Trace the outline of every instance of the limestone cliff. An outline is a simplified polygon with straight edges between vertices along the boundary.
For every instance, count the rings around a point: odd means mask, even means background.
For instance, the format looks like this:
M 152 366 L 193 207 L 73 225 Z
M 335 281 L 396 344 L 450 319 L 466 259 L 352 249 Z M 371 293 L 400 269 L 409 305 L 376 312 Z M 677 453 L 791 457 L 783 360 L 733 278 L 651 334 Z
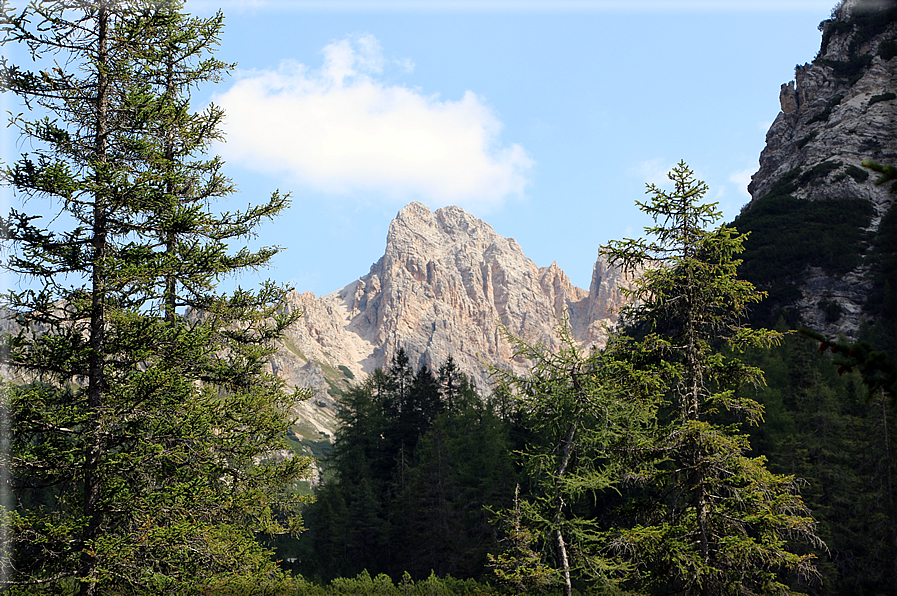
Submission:
M 404 348 L 415 366 L 426 365 L 434 370 L 450 356 L 485 392 L 490 388 L 486 364 L 522 369 L 526 363 L 512 361 L 511 347 L 503 336 L 502 326 L 515 335 L 553 347 L 558 343 L 555 331 L 559 316 L 568 315 L 576 338 L 585 345 L 601 344 L 606 339 L 605 324 L 613 324 L 624 297 L 619 290 L 632 280 L 600 259 L 595 264 L 590 291 L 575 287 L 557 264 L 540 268 L 527 258 L 516 240 L 500 236 L 489 225 L 455 206 L 432 211 L 418 202 L 402 209 L 389 227 L 384 256 L 372 266 L 369 273 L 336 292 L 320 298 L 310 293 L 290 295 L 289 308 L 304 311 L 303 318 L 285 334 L 284 347 L 274 360 L 277 373 L 295 385 L 307 382 L 314 367 L 326 373 L 311 384 L 319 389 L 319 401 L 304 406 L 308 415 L 323 422 L 329 400 L 324 390 L 336 395 L 350 377 L 358 378 L 378 367 L 386 367 L 397 348 Z
M 760 157 L 760 167 L 749 186 L 753 201 L 745 208 L 748 212 L 769 197 L 787 195 L 801 200 L 860 199 L 871 202 L 870 216 L 865 230 L 872 239 L 884 214 L 891 208 L 894 197 L 885 188 L 872 185 L 874 178 L 860 164 L 867 159 L 891 165 L 897 164 L 897 48 L 897 4 L 893 1 L 845 0 L 832 11 L 832 18 L 820 24 L 822 35 L 821 49 L 813 62 L 796 67 L 794 80 L 782 86 L 780 91 L 781 111 L 766 135 L 766 146 Z M 794 296 L 790 306 L 797 308 L 804 323 L 830 334 L 855 335 L 865 316 L 863 307 L 872 283 L 867 260 L 871 240 L 863 257 L 851 271 L 834 273 L 812 263 L 799 265 L 805 269 L 796 281 L 801 294 Z M 833 306 L 841 313 L 837 317 L 827 316 L 825 310 Z

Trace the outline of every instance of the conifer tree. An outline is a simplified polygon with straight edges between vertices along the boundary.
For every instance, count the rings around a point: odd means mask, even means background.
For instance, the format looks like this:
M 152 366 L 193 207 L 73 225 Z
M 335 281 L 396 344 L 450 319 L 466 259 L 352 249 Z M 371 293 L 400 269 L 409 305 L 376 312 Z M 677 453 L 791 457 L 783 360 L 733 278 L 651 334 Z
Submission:
M 779 333 L 746 327 L 741 321 L 748 307 L 764 297 L 751 284 L 736 277 L 744 237 L 731 227 L 707 228 L 722 216 L 714 205 L 700 202 L 708 189 L 682 161 L 668 174 L 674 188 L 669 192 L 648 184 L 649 201 L 637 203 L 656 223 L 644 230 L 652 239 L 613 241 L 605 251 L 612 263 L 627 269 L 646 268 L 633 293 L 634 302 L 625 312 L 625 319 L 640 331 L 636 338 L 620 344 L 616 357 L 633 362 L 633 372 L 652 379 L 647 396 L 654 400 L 658 418 L 651 445 L 632 465 L 639 473 L 631 475 L 648 496 L 634 503 L 613 535 L 612 550 L 632 566 L 628 579 L 632 588 L 667 594 L 776 594 L 790 591 L 782 580 L 787 573 L 806 577 L 816 575 L 811 555 L 791 541 L 819 546 L 814 521 L 799 495 L 795 478 L 769 473 L 763 457 L 748 457 L 750 444 L 733 419 L 759 424 L 763 406 L 735 391 L 740 385 L 762 382 L 762 371 L 745 364 L 733 354 L 748 347 L 762 347 L 778 342 Z
M 515 500 L 514 507 L 503 512 L 501 520 L 519 536 L 540 536 L 543 559 L 539 562 L 532 561 L 530 553 L 509 535 L 512 551 L 491 556 L 497 575 L 505 580 L 545 582 L 545 567 L 551 567 L 566 596 L 572 595 L 575 581 L 591 585 L 597 590 L 614 590 L 622 568 L 604 550 L 602 544 L 606 521 L 600 514 L 593 514 L 608 492 L 616 491 L 622 474 L 618 452 L 626 445 L 637 443 L 651 415 L 639 399 L 626 399 L 618 381 L 616 363 L 606 361 L 599 351 L 583 353 L 565 320 L 559 330 L 560 348 L 554 353 L 541 344 L 532 345 L 511 336 L 515 357 L 532 361 L 532 368 L 522 376 L 494 368 L 493 373 L 500 386 L 512 399 L 528 437 L 527 444 L 519 454 L 524 472 L 531 485 L 528 494 Z
M 13 209 L 1 225 L 10 248 L 5 267 L 31 281 L 33 288 L 7 292 L 4 299 L 20 331 L 8 339 L 8 363 L 14 375 L 7 397 L 14 420 L 10 467 L 16 505 L 2 514 L 14 548 L 4 576 L 13 585 L 75 585 L 80 594 L 135 591 L 188 593 L 227 589 L 224 585 L 279 581 L 276 567 L 255 539 L 255 533 L 297 531 L 296 501 L 284 490 L 309 469 L 305 457 L 277 463 L 270 456 L 283 446 L 294 396 L 264 369 L 273 341 L 292 319 L 278 313 L 285 289 L 269 283 L 256 292 L 238 288 L 230 295 L 217 293 L 215 285 L 224 275 L 265 266 L 277 249 L 228 251 L 228 242 L 252 236 L 257 225 L 285 209 L 288 199 L 275 193 L 266 204 L 216 215 L 208 207 L 233 192 L 217 158 L 202 157 L 218 134 L 221 113 L 214 107 L 196 114 L 189 109 L 191 87 L 221 77 L 229 67 L 209 57 L 218 42 L 223 17 L 200 19 L 183 14 L 178 0 L 84 2 L 59 0 L 32 3 L 19 11 L 4 1 L 0 18 L 5 42 L 28 46 L 34 65 L 2 65 L 2 89 L 17 93 L 27 107 L 47 116 L 18 115 L 11 120 L 32 150 L 3 170 L 3 179 L 22 199 L 50 198 L 69 227 L 42 223 L 40 216 Z

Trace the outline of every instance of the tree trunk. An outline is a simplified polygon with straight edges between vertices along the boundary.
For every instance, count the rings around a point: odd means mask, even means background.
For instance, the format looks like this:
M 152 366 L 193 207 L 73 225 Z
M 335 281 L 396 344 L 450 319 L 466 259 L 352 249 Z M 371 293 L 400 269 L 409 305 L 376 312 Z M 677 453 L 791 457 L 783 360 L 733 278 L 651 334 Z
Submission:
M 101 2 L 97 9 L 97 80 L 95 138 L 95 149 L 98 189 L 94 195 L 93 232 L 93 258 L 91 282 L 91 307 L 89 328 L 88 391 L 88 418 L 85 429 L 86 438 L 85 457 L 83 467 L 84 475 L 83 514 L 87 522 L 82 538 L 82 549 L 78 574 L 81 582 L 79 593 L 83 596 L 94 596 L 96 589 L 95 579 L 97 562 L 90 543 L 99 536 L 103 515 L 99 505 L 102 479 L 97 473 L 103 453 L 99 418 L 106 384 L 104 364 L 105 336 L 106 249 L 107 225 L 106 219 L 107 201 L 103 191 L 105 173 L 103 166 L 107 163 L 108 105 L 108 6 Z
M 560 525 L 564 502 L 561 494 L 560 481 L 565 474 L 572 452 L 578 419 L 584 410 L 580 409 L 574 417 L 574 421 L 571 425 L 564 441 L 562 453 L 557 465 L 556 476 L 556 503 L 554 520 L 556 539 L 557 554 L 564 579 L 564 596 L 572 596 L 572 585 L 567 551 Z
M 169 178 L 166 182 L 166 200 L 172 201 L 171 205 L 163 205 L 163 209 L 175 210 L 177 203 L 173 200 L 176 190 L 173 179 L 174 161 L 174 143 L 173 132 L 174 126 L 169 121 L 165 133 L 165 143 L 164 156 L 168 170 Z M 173 273 L 167 271 L 165 281 L 164 312 L 166 321 L 170 324 L 174 324 L 176 313 L 176 280 Z M 174 106 L 176 90 L 173 80 L 174 56 L 170 48 L 166 60 L 166 97 Z M 174 252 L 176 243 L 176 238 L 173 232 L 165 230 L 165 252 L 169 262 L 175 258 Z

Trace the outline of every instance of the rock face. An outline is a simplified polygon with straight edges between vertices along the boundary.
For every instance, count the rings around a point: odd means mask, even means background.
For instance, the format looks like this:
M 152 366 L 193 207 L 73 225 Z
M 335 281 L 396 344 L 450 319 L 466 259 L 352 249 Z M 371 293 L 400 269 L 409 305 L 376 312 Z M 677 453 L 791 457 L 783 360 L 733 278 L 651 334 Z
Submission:
M 860 163 L 870 160 L 889 165 L 897 164 L 897 48 L 897 1 L 846 0 L 837 6 L 831 19 L 822 23 L 823 38 L 819 53 L 812 63 L 796 66 L 794 81 L 782 85 L 780 92 L 781 111 L 766 135 L 766 146 L 760 157 L 760 167 L 748 187 L 753 199 L 745 209 L 776 190 L 776 185 L 789 177 L 799 182 L 790 186 L 788 193 L 797 198 L 812 201 L 841 198 L 866 199 L 874 205 L 875 214 L 867 231 L 874 235 L 883 216 L 891 207 L 894 197 L 883 187 L 875 187 Z M 854 337 L 863 319 L 863 304 L 871 286 L 867 266 L 861 265 L 847 275 L 835 277 L 811 267 L 801 287 L 802 298 L 793 305 L 799 309 L 804 323 L 833 335 L 841 333 Z M 845 315 L 836 322 L 827 321 L 819 306 L 822 299 L 837 303 Z
M 273 361 L 276 372 L 293 384 L 309 384 L 318 388 L 319 405 L 304 405 L 310 414 L 321 415 L 330 398 L 323 395 L 323 389 L 339 389 L 351 376 L 357 378 L 379 367 L 386 367 L 396 350 L 403 347 L 414 365 L 437 369 L 449 356 L 486 392 L 489 386 L 486 363 L 521 370 L 526 363 L 512 361 L 511 347 L 503 335 L 502 326 L 516 336 L 551 347 L 557 346 L 556 325 L 566 312 L 577 340 L 586 346 L 602 344 L 606 337 L 605 325 L 613 324 L 624 299 L 620 288 L 631 286 L 632 278 L 609 266 L 601 257 L 595 265 L 589 292 L 574 286 L 556 263 L 541 269 L 525 256 L 517 241 L 499 236 L 489 225 L 455 206 L 432 211 L 420 203 L 412 203 L 400 211 L 388 231 L 385 254 L 364 277 L 321 299 L 310 293 L 290 295 L 289 308 L 304 311 L 301 320 L 285 334 L 284 347 Z M 325 371 L 313 380 L 312 370 Z

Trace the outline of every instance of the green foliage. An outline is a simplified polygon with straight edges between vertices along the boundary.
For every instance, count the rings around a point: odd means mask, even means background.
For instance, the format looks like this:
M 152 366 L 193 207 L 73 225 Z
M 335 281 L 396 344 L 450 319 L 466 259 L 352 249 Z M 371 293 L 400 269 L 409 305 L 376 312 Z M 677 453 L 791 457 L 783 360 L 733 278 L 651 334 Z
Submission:
M 832 68 L 835 77 L 846 80 L 847 84 L 852 86 L 861 78 L 871 64 L 873 57 L 871 54 L 852 54 L 848 60 L 842 61 L 817 58 L 814 62 L 819 64 L 823 64 Z
M 797 181 L 798 186 L 807 184 L 818 185 L 822 184 L 824 179 L 827 175 L 841 166 L 843 162 L 835 161 L 826 161 L 818 164 L 802 174 Z
M 24 198 L 48 198 L 73 226 L 63 230 L 41 228 L 39 217 L 14 210 L 2 222 L 9 271 L 34 280 L 36 290 L 8 291 L 3 298 L 19 329 L 3 339 L 16 383 L 2 392 L 14 420 L 9 466 L 15 501 L 2 520 L 11 538 L 16 575 L 3 571 L 13 584 L 37 583 L 49 590 L 74 585 L 80 594 L 232 592 L 259 581 L 275 586 L 284 578 L 255 534 L 298 532 L 301 526 L 292 485 L 309 471 L 307 457 L 277 462 L 269 454 L 285 446 L 289 409 L 300 395 L 285 393 L 283 383 L 263 370 L 276 338 L 296 317 L 280 313 L 285 289 L 266 282 L 259 290 L 218 294 L 214 286 L 221 277 L 265 266 L 278 249 L 229 251 L 228 244 L 253 235 L 258 225 L 286 208 L 287 198 L 275 193 L 267 203 L 215 216 L 207 206 L 233 192 L 217 158 L 203 159 L 204 150 L 219 136 L 220 111 L 213 106 L 197 114 L 188 109 L 192 86 L 220 77 L 228 66 L 210 57 L 222 28 L 222 15 L 200 20 L 183 14 L 179 2 L 109 2 L 94 3 L 54 1 L 31 4 L 18 13 L 6 3 L 2 8 L 3 41 L 28 44 L 36 71 L 3 63 L 0 81 L 30 107 L 38 106 L 49 116 L 29 121 L 23 114 L 10 119 L 32 152 L 2 170 L 2 179 Z M 47 52 L 57 57 L 51 66 L 40 57 Z
M 347 366 L 343 365 L 338 365 L 338 369 L 343 373 L 345 377 L 351 380 L 354 380 L 355 376 L 354 374 Z
M 882 175 L 874 182 L 877 187 L 888 183 L 889 182 L 895 182 L 891 186 L 889 190 L 892 194 L 897 194 L 897 167 L 892 166 L 882 165 L 872 161 L 865 161 L 861 164 L 867 168 L 877 172 Z
M 843 98 L 843 95 L 839 95 L 828 101 L 826 106 L 823 110 L 812 117 L 807 121 L 807 125 L 817 122 L 826 122 L 829 118 L 834 108 L 839 105 Z
M 844 342 L 828 339 L 813 330 L 802 328 L 802 333 L 820 342 L 819 352 L 824 353 L 830 350 L 835 357 L 832 363 L 837 366 L 839 375 L 856 371 L 860 376 L 864 385 L 868 388 L 870 398 L 879 393 L 897 402 L 897 363 L 893 362 L 884 351 L 876 350 L 867 342 Z
M 616 578 L 625 566 L 612 561 L 603 550 L 602 506 L 620 487 L 623 461 L 617 454 L 638 444 L 651 415 L 644 403 L 635 396 L 625 396 L 619 384 L 618 362 L 605 362 L 600 352 L 582 353 L 564 320 L 558 331 L 561 346 L 555 351 L 511 337 L 515 357 L 532 361 L 532 368 L 523 376 L 495 368 L 492 372 L 502 390 L 514 403 L 529 438 L 518 456 L 530 485 L 528 494 L 503 513 L 504 524 L 511 529 L 506 550 L 493 558 L 496 574 L 505 581 L 544 580 L 544 567 L 550 563 L 567 594 L 572 593 L 573 581 L 599 589 L 615 589 Z M 528 534 L 539 537 L 537 545 L 544 560 L 534 560 L 527 544 L 519 544 L 519 538 Z M 584 507 L 592 515 L 582 515 Z
M 845 170 L 845 173 L 854 179 L 858 183 L 862 183 L 867 180 L 869 175 L 868 172 L 850 163 Z
M 839 303 L 831 300 L 823 300 L 818 302 L 817 307 L 824 313 L 825 321 L 828 323 L 833 323 L 838 321 L 841 317 L 842 313 L 842 309 Z
M 802 149 L 804 147 L 811 141 L 818 136 L 819 130 L 813 130 L 802 138 L 796 142 L 796 146 L 798 150 Z M 792 190 L 788 190 L 787 192 L 792 192 Z
M 888 61 L 897 55 L 897 39 L 890 39 L 882 42 L 879 46 L 879 51 L 878 53 L 884 61 Z
M 379 574 L 373 577 L 366 571 L 362 571 L 352 578 L 336 578 L 328 585 L 320 585 L 296 579 L 293 594 L 300 596 L 339 596 L 343 595 L 364 596 L 474 596 L 506 593 L 486 584 L 467 579 L 463 580 L 449 576 L 441 578 L 431 573 L 428 577 L 415 581 L 406 573 L 401 580 L 394 583 L 392 578 L 385 574 Z
M 302 538 L 301 572 L 324 579 L 353 576 L 365 569 L 377 574 L 386 573 L 397 581 L 404 571 L 420 581 L 433 571 L 438 576 L 480 577 L 485 573 L 486 553 L 496 543 L 495 531 L 489 523 L 486 507 L 502 507 L 511 500 L 514 480 L 507 427 L 475 393 L 466 376 L 458 370 L 451 357 L 434 376 L 425 366 L 414 372 L 403 349 L 395 355 L 387 371 L 378 370 L 346 392 L 333 450 L 324 460 L 324 483 L 316 489 L 316 502 L 303 512 L 310 529 Z
M 890 92 L 886 92 L 886 93 L 874 95 L 870 97 L 868 104 L 870 106 L 882 101 L 888 101 L 892 100 L 897 99 L 897 94 Z
M 897 20 L 897 7 L 891 6 L 875 10 L 876 6 L 869 10 L 855 10 L 849 20 L 841 20 L 833 18 L 822 22 L 819 26 L 823 32 L 821 46 L 818 56 L 824 55 L 833 36 L 847 34 L 852 34 L 848 49 L 851 64 L 868 57 L 871 62 L 871 55 L 858 55 L 858 50 L 866 43 L 884 32 L 890 24 Z M 850 79 L 850 85 L 855 81 L 856 73 L 851 66 L 845 65 L 836 73 L 840 76 Z M 889 49 L 881 47 L 892 40 L 886 40 L 879 48 L 879 52 L 886 61 Z M 813 62 L 831 62 L 818 57 Z
M 750 234 L 744 244 L 742 276 L 770 295 L 763 311 L 769 313 L 761 320 L 766 324 L 774 323 L 782 308 L 800 297 L 796 288 L 806 273 L 807 267 L 819 267 L 832 274 L 842 275 L 860 264 L 868 237 L 863 228 L 868 226 L 874 213 L 873 207 L 869 201 L 854 199 L 832 199 L 816 201 L 799 200 L 789 195 L 775 196 L 770 194 L 755 202 L 735 222 L 740 230 Z
M 556 573 L 544 564 L 541 556 L 537 550 L 538 544 L 543 541 L 542 536 L 524 525 L 522 508 L 519 498 L 519 485 L 515 493 L 513 508 L 504 511 L 500 519 L 504 536 L 500 541 L 502 549 L 498 555 L 488 554 L 489 565 L 493 570 L 499 583 L 509 587 L 517 593 L 531 593 L 540 592 L 556 581 Z
M 819 112 L 815 114 L 809 119 L 808 119 L 806 124 L 809 125 L 818 122 L 824 122 L 828 121 L 832 111 L 832 107 L 827 107 Z
M 815 343 L 798 334 L 789 334 L 780 346 L 768 350 L 747 352 L 745 360 L 766 370 L 767 385 L 744 389 L 764 405 L 766 424 L 750 429 L 752 446 L 768 457 L 770 469 L 778 473 L 793 474 L 805 480 L 802 495 L 818 523 L 819 534 L 829 548 L 815 550 L 822 579 L 821 585 L 805 585 L 802 589 L 813 595 L 857 594 L 886 594 L 892 591 L 895 574 L 895 546 L 892 541 L 894 529 L 887 471 L 894 470 L 894 456 L 889 445 L 897 428 L 892 413 L 877 395 L 870 400 L 857 375 L 843 371 L 840 376 L 830 359 L 818 355 Z
M 823 583 L 802 588 L 812 594 L 883 594 L 892 592 L 896 575 L 897 529 L 894 494 L 895 460 L 892 448 L 895 425 L 892 406 L 879 392 L 862 387 L 863 376 L 873 388 L 888 385 L 894 369 L 884 353 L 897 351 L 897 301 L 890 286 L 897 261 L 897 210 L 891 208 L 881 220 L 871 249 L 864 256 L 874 284 L 865 305 L 870 321 L 862 327 L 859 343 L 838 339 L 821 345 L 826 352 L 834 345 L 838 351 L 834 358 L 821 358 L 807 339 L 791 334 L 780 347 L 746 354 L 747 362 L 765 369 L 767 385 L 748 392 L 765 406 L 765 425 L 750 429 L 752 446 L 769 459 L 770 469 L 778 473 L 793 474 L 807 481 L 801 493 L 819 524 L 819 534 L 825 541 L 829 550 L 815 550 Z M 841 227 L 828 231 L 822 226 L 817 233 L 835 238 L 852 233 L 861 238 L 862 232 Z M 744 271 L 757 271 L 755 259 L 767 258 L 751 251 L 752 235 L 746 253 Z M 751 321 L 776 320 L 769 312 L 759 308 L 751 313 Z M 845 205 L 830 212 L 830 218 L 851 217 L 850 208 Z M 759 230 L 771 226 L 776 232 L 776 220 L 772 217 L 756 223 Z M 887 167 L 876 164 L 872 169 L 881 173 L 887 183 Z M 779 247 L 787 251 L 792 242 L 784 235 Z M 851 226 L 869 226 L 868 221 L 853 221 Z M 868 173 L 855 167 L 851 175 Z M 780 329 L 786 329 L 786 322 L 780 319 Z M 794 211 L 795 221 L 799 221 L 800 212 Z M 799 276 L 790 279 L 799 284 Z
M 872 251 L 869 257 L 870 269 L 873 281 L 873 287 L 864 306 L 864 310 L 884 325 L 888 321 L 897 320 L 897 296 L 894 291 L 893 273 L 897 268 L 897 209 L 893 205 L 885 214 L 880 221 Z M 888 337 L 887 331 L 883 336 Z
M 797 189 L 797 182 L 801 174 L 801 168 L 796 168 L 789 171 L 776 181 L 768 193 L 761 197 L 761 200 L 768 197 L 775 197 L 788 195 Z
M 631 465 L 642 494 L 623 508 L 616 526 L 609 531 L 609 549 L 631 565 L 625 585 L 652 593 L 787 593 L 788 573 L 807 578 L 816 575 L 812 555 L 792 547 L 794 540 L 819 547 L 815 524 L 801 498 L 794 477 L 770 473 L 763 457 L 751 457 L 749 440 L 730 419 L 758 425 L 762 419 L 762 405 L 738 392 L 742 386 L 762 382 L 762 371 L 735 358 L 731 353 L 774 345 L 782 338 L 778 332 L 747 327 L 742 322 L 746 309 L 764 296 L 749 283 L 735 277 L 746 236 L 729 227 L 705 229 L 721 217 L 715 206 L 699 202 L 708 189 L 681 161 L 668 175 L 675 188 L 671 193 L 649 184 L 650 201 L 638 205 L 656 221 L 646 232 L 654 241 L 628 240 L 613 242 L 604 250 L 612 262 L 629 270 L 646 269 L 632 294 L 636 301 L 623 312 L 627 322 L 638 323 L 643 335 L 614 349 L 615 358 L 630 362 L 646 398 L 654 402 L 658 417 L 647 448 L 640 450 Z

